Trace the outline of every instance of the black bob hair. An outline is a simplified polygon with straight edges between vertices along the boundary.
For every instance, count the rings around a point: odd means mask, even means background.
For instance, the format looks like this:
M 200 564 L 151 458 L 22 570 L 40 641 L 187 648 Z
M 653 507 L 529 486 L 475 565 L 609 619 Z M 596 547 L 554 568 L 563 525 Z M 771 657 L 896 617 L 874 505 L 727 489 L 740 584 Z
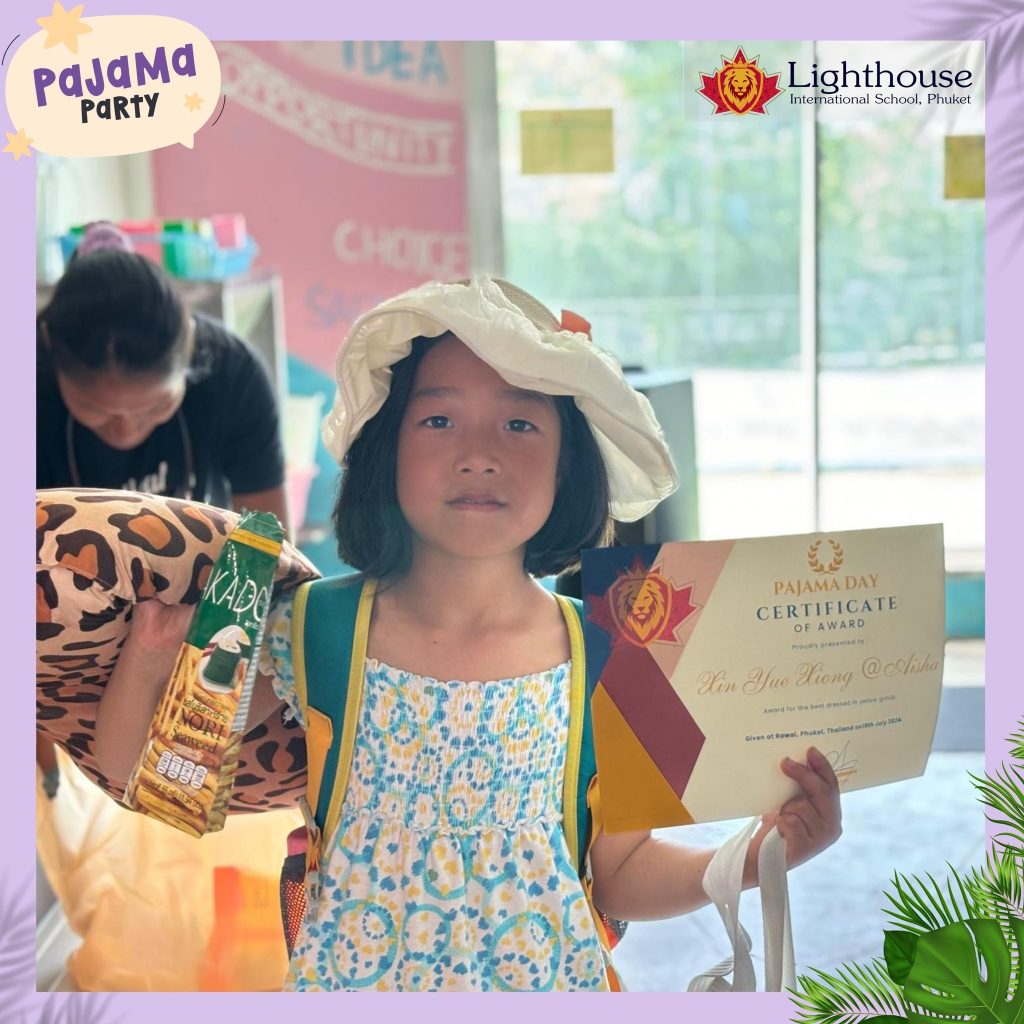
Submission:
M 411 566 L 412 533 L 397 500 L 396 476 L 398 435 L 419 363 L 440 338 L 419 337 L 413 340 L 411 353 L 393 365 L 391 388 L 382 408 L 369 420 L 349 449 L 332 517 L 341 560 L 369 577 L 377 579 L 405 574 Z M 605 465 L 589 425 L 570 396 L 554 397 L 561 429 L 561 442 L 557 473 L 558 482 L 550 517 L 525 547 L 524 570 L 535 577 L 553 575 L 578 568 L 580 549 L 607 545 L 611 542 L 610 493 Z
M 101 250 L 74 257 L 56 286 L 49 303 L 37 316 L 37 338 L 45 347 L 57 370 L 74 379 L 110 371 L 133 375 L 167 377 L 186 364 L 186 310 L 171 281 L 157 265 L 142 255 L 116 250 Z

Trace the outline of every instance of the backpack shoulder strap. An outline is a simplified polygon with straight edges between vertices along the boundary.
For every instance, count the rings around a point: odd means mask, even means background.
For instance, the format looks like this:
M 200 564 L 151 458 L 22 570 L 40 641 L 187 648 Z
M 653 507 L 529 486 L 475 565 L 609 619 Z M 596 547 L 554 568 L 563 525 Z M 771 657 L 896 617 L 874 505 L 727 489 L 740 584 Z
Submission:
M 593 886 L 589 858 L 591 844 L 600 829 L 600 799 L 590 703 L 587 692 L 583 625 L 585 621 L 585 608 L 581 600 L 556 595 L 565 616 L 570 638 L 572 669 L 569 736 L 563 795 L 563 823 L 570 854 L 580 876 L 587 902 L 593 916 L 602 952 L 610 991 L 621 991 L 623 986 L 611 959 L 611 950 L 625 931 L 625 923 L 614 921 L 595 907 L 593 900 Z
M 315 581 L 298 588 L 293 615 L 292 652 L 298 698 L 306 713 L 307 725 L 306 739 L 308 768 L 307 802 L 322 839 L 331 835 L 339 817 L 351 763 L 363 685 L 363 670 L 375 582 L 352 575 Z
M 587 795 L 596 772 L 590 705 L 586 691 L 585 655 L 583 639 L 583 625 L 584 607 L 581 600 L 555 595 L 564 615 L 569 634 L 572 663 L 570 686 L 570 709 L 569 730 L 563 788 L 563 824 L 571 858 L 581 876 L 585 869 L 585 862 L 590 839 L 591 821 Z

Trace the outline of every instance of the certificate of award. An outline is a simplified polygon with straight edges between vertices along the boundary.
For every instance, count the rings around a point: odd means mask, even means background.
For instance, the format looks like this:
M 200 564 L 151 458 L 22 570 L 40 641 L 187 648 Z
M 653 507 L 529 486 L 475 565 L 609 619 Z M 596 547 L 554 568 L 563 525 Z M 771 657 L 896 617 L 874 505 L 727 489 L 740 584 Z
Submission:
M 945 632 L 943 527 L 932 525 L 818 534 L 589 550 L 582 553 L 587 669 L 605 828 L 611 832 L 735 818 L 774 811 L 797 791 L 778 766 L 785 755 L 803 762 L 811 745 L 829 757 L 844 792 L 922 774 L 933 738 L 941 691 Z

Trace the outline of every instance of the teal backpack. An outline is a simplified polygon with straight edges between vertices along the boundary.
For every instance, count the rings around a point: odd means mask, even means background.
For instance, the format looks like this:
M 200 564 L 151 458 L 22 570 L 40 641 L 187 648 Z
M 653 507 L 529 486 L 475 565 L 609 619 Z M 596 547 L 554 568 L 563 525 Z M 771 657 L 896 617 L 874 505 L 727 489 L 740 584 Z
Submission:
M 362 697 L 367 640 L 376 581 L 350 575 L 305 582 L 295 592 L 292 631 L 292 658 L 298 702 L 305 712 L 308 773 L 306 796 L 299 799 L 307 825 L 289 836 L 289 856 L 282 874 L 282 909 L 290 953 L 307 906 L 307 890 L 315 905 L 319 897 L 320 867 L 325 848 L 338 827 L 349 776 Z M 596 766 L 590 708 L 585 681 L 582 602 L 556 594 L 569 632 L 572 661 L 569 734 L 563 788 L 563 824 L 570 855 L 579 872 L 606 953 L 617 941 L 625 927 L 593 909 L 588 854 L 593 824 L 591 805 L 596 802 Z M 618 981 L 606 955 L 610 986 L 618 990 Z

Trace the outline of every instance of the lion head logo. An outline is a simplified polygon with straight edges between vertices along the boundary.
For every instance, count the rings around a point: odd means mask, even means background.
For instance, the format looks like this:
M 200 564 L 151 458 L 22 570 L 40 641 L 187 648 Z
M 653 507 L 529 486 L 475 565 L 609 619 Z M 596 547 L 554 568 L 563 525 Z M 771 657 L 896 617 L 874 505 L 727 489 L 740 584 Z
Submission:
M 587 594 L 588 620 L 612 637 L 612 646 L 623 644 L 644 647 L 655 641 L 680 645 L 683 641 L 676 636 L 677 627 L 699 611 L 693 599 L 694 583 L 690 581 L 678 587 L 657 568 L 651 568 L 636 554 L 629 568 L 618 573 L 614 581 L 603 592 Z M 614 556 L 620 549 L 592 553 Z
M 658 574 L 641 576 L 626 575 L 615 583 L 611 596 L 611 609 L 617 625 L 627 639 L 644 646 L 659 634 L 671 611 L 671 593 L 665 581 Z
M 755 103 L 763 80 L 763 73 L 756 66 L 732 64 L 727 66 L 720 73 L 722 93 L 734 110 L 741 111 Z
M 702 87 L 697 91 L 715 105 L 715 114 L 726 113 L 743 114 L 752 113 L 765 114 L 765 104 L 784 91 L 778 86 L 779 73 L 768 75 L 759 65 L 759 57 L 748 59 L 740 46 L 732 60 L 722 56 L 722 67 L 710 74 L 700 73 Z

